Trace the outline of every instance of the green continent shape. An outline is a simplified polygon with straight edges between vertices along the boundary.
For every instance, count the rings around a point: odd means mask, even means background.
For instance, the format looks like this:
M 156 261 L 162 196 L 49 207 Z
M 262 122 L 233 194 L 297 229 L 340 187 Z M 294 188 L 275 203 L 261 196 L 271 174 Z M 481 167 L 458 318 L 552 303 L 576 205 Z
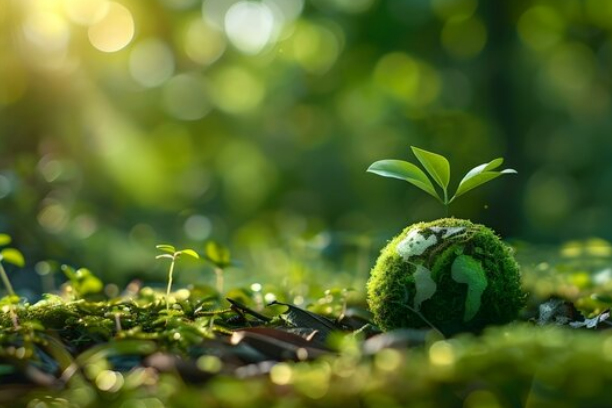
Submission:
M 421 265 L 416 265 L 416 270 L 413 275 L 416 289 L 416 292 L 414 302 L 414 307 L 418 312 L 420 309 L 420 307 L 423 301 L 430 299 L 435 293 L 437 289 L 437 286 L 434 280 L 432 279 L 430 270 Z
M 451 268 L 452 278 L 459 283 L 466 283 L 468 287 L 465 304 L 464 323 L 473 319 L 480 309 L 482 296 L 487 286 L 487 278 L 480 262 L 468 255 L 459 255 L 454 261 Z

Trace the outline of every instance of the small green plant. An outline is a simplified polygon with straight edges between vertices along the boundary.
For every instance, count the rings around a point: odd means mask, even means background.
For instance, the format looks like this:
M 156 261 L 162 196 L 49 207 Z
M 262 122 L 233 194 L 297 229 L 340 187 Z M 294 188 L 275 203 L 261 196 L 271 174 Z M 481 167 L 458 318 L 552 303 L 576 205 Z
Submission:
M 171 290 L 174 269 L 177 259 L 183 255 L 187 255 L 193 258 L 198 259 L 200 258 L 197 252 L 192 249 L 187 249 L 177 250 L 174 246 L 166 244 L 161 244 L 156 246 L 156 248 L 164 253 L 157 256 L 156 255 L 156 259 L 170 259 L 171 261 L 169 268 L 168 275 L 168 282 L 166 294 L 166 310 L 169 311 L 170 305 L 169 298 Z
M 405 180 L 436 198 L 445 206 L 448 212 L 448 206 L 456 199 L 471 190 L 504 174 L 517 174 L 515 169 L 495 170 L 503 164 L 503 158 L 497 158 L 487 163 L 482 164 L 470 170 L 460 182 L 454 195 L 449 198 L 448 186 L 450 181 L 450 164 L 444 156 L 411 146 L 412 151 L 429 175 L 412 163 L 400 160 L 382 160 L 374 162 L 366 171 L 381 176 Z M 436 189 L 429 177 L 441 188 L 442 194 Z
M 232 264 L 231 254 L 228 248 L 214 241 L 209 241 L 206 245 L 204 258 L 213 265 L 216 278 L 216 288 L 220 295 L 223 293 L 224 285 L 224 270 Z
M 2 264 L 3 262 L 7 262 L 21 268 L 24 267 L 25 263 L 24 257 L 20 251 L 14 248 L 3 248 L 0 252 L 0 278 L 1 278 L 10 298 L 15 298 L 16 295 L 5 270 Z M 10 236 L 6 234 L 0 234 L 0 247 L 8 245 L 13 241 Z
M 66 265 L 62 265 L 60 269 L 64 272 L 69 281 L 69 287 L 67 290 L 73 294 L 77 298 L 82 298 L 88 295 L 94 295 L 100 293 L 104 288 L 104 283 L 87 268 L 80 268 L 76 270 L 70 266 Z

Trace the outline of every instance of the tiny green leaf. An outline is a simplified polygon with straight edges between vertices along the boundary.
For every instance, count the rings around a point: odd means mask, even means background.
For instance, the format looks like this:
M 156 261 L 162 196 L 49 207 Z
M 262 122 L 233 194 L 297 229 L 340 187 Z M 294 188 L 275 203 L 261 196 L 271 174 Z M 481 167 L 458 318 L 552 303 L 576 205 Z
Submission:
M 385 177 L 395 178 L 406 181 L 421 189 L 429 194 L 442 201 L 431 182 L 424 172 L 415 165 L 409 162 L 398 160 L 382 160 L 373 163 L 366 171 L 372 173 Z
M 176 252 L 176 250 L 174 246 L 166 244 L 159 244 L 161 245 L 156 245 L 156 248 L 160 250 L 165 252 L 172 253 L 172 254 Z
M 155 259 L 174 259 L 173 255 L 167 254 L 156 255 Z
M 196 252 L 192 249 L 184 249 L 178 252 L 181 254 L 187 255 L 196 259 L 198 259 L 200 258 L 197 252 Z
M 459 283 L 464 283 L 468 285 L 465 305 L 464 322 L 467 322 L 474 318 L 480 308 L 482 295 L 486 288 L 488 283 L 486 275 L 479 261 L 468 255 L 459 255 L 454 261 L 451 267 L 451 275 L 454 280 Z
M 10 244 L 12 241 L 11 237 L 7 234 L 0 234 L 0 246 L 4 246 Z
M 210 241 L 206 244 L 205 251 L 205 256 L 207 260 L 208 260 L 216 266 L 220 268 L 225 268 L 231 264 L 231 257 L 229 249 L 214 241 Z
M 0 260 L 8 262 L 21 268 L 23 268 L 25 264 L 25 260 L 23 254 L 19 250 L 12 248 L 4 248 L 0 253 Z
M 446 191 L 450 180 L 450 165 L 448 161 L 444 156 L 411 146 L 412 151 L 423 166 L 439 186 Z
M 416 265 L 416 270 L 413 275 L 415 283 L 416 291 L 414 302 L 414 308 L 419 312 L 422 302 L 431 298 L 435 293 L 437 289 L 437 286 L 435 282 L 431 277 L 431 271 L 423 266 L 421 265 Z
M 82 296 L 89 294 L 93 294 L 98 293 L 103 290 L 104 286 L 103 282 L 88 269 L 84 268 L 81 268 L 76 271 L 76 280 L 73 282 L 75 290 Z

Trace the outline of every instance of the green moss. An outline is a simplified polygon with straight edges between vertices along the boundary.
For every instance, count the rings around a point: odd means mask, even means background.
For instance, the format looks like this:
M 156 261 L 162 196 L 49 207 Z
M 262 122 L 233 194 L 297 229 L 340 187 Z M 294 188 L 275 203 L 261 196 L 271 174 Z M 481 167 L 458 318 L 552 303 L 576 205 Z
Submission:
M 367 286 L 368 302 L 376 323 L 385 331 L 403 327 L 426 327 L 427 323 L 424 318 L 447 335 L 463 331 L 477 331 L 491 324 L 502 324 L 515 320 L 526 299 L 521 287 L 519 267 L 510 250 L 490 228 L 460 219 L 448 218 L 426 223 L 418 223 L 407 228 L 390 242 L 382 251 L 373 269 Z M 435 294 L 420 304 L 420 310 L 416 310 L 413 303 L 416 295 L 416 289 L 413 276 L 417 265 L 429 269 L 436 286 Z M 457 278 L 458 270 L 466 265 L 479 265 L 474 274 L 484 272 L 486 283 L 484 290 L 477 291 L 479 298 L 467 297 L 469 284 Z M 477 313 L 466 312 L 466 302 L 473 302 L 467 306 L 477 308 Z M 453 278 L 453 264 L 457 275 Z M 454 262 L 461 256 L 460 260 L 469 262 Z

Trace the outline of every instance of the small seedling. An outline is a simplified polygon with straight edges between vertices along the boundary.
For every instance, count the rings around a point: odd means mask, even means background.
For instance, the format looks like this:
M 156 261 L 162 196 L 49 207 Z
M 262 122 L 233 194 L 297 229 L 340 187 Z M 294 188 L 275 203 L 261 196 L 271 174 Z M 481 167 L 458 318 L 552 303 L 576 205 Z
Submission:
M 216 277 L 216 288 L 220 295 L 223 293 L 224 281 L 224 271 L 228 266 L 232 265 L 231 253 L 230 253 L 229 249 L 214 241 L 209 241 L 205 247 L 205 259 L 213 264 Z
M 172 283 L 175 264 L 178 258 L 182 255 L 187 255 L 192 257 L 196 259 L 200 258 L 197 252 L 192 249 L 188 249 L 176 250 L 174 246 L 165 244 L 161 244 L 156 246 L 156 248 L 166 253 L 156 256 L 156 259 L 170 259 L 171 261 L 168 273 L 168 282 L 166 294 L 166 310 L 169 311 L 170 304 L 169 299 Z
M 449 198 L 448 186 L 450 181 L 450 164 L 444 156 L 412 146 L 412 151 L 427 172 L 427 174 L 417 166 L 409 162 L 398 160 L 382 160 L 374 162 L 366 171 L 382 176 L 404 180 L 433 196 L 445 206 L 448 212 L 449 205 L 456 199 L 471 190 L 504 174 L 518 174 L 515 169 L 495 170 L 503 164 L 504 158 L 498 158 L 471 169 L 460 182 L 454 195 Z M 434 186 L 430 178 L 442 189 L 442 195 Z
M 7 262 L 12 264 L 18 267 L 23 268 L 25 264 L 24 258 L 21 252 L 14 248 L 5 248 L 0 251 L 0 276 L 6 289 L 8 293 L 9 297 L 13 298 L 17 296 L 16 295 L 5 270 L 2 264 L 3 262 Z M 6 234 L 0 234 L 0 247 L 5 246 L 10 244 L 12 240 L 10 236 Z
M 99 293 L 103 290 L 104 286 L 103 282 L 88 269 L 86 268 L 80 268 L 76 270 L 68 265 L 62 265 L 60 269 L 61 269 L 69 280 L 69 290 L 77 297 L 83 298 L 88 295 L 93 295 Z

